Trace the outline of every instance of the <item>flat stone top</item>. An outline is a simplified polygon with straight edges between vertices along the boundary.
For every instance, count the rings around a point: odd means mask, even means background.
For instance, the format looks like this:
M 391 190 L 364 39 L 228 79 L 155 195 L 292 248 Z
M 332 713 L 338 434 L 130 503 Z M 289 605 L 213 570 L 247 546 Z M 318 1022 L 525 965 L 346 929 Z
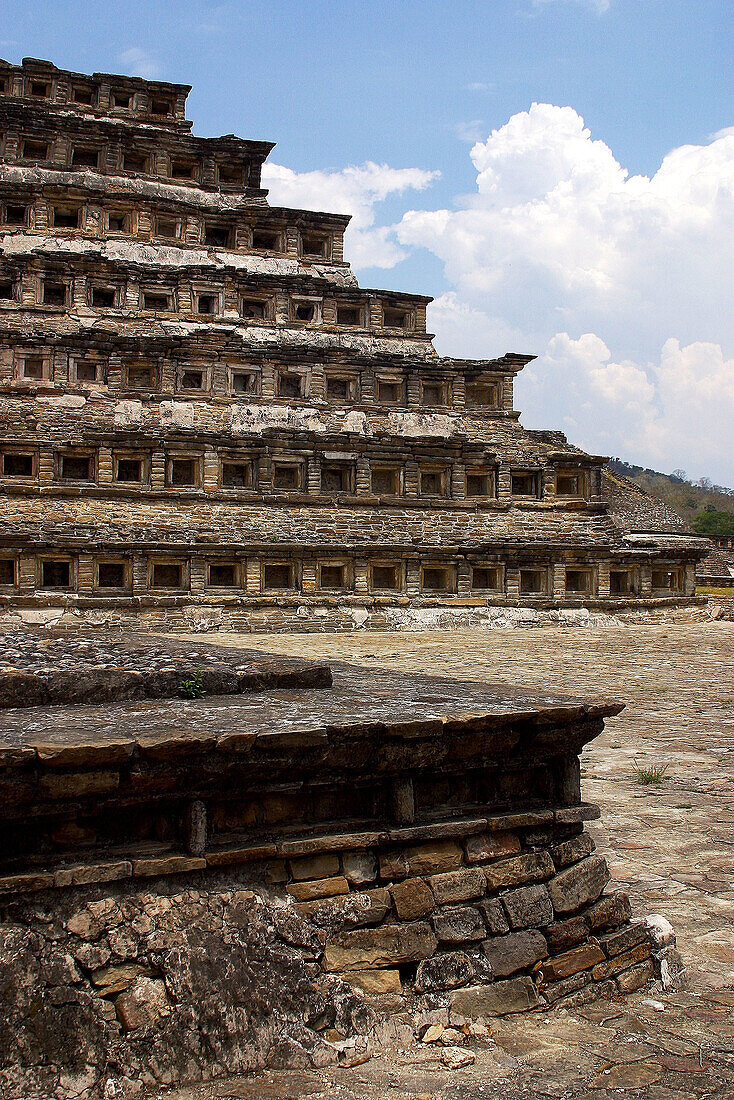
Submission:
M 0 632 L 0 672 L 11 669 L 38 673 L 62 671 L 70 672 L 92 668 L 147 672 L 163 671 L 180 666 L 225 666 L 233 671 L 247 671 L 256 667 L 268 668 L 275 667 L 292 668 L 304 666 L 299 658 L 269 657 L 256 651 L 238 650 L 208 643 L 138 634 L 116 635 L 102 634 L 50 634 L 47 630 L 24 629 Z
M 573 722 L 612 716 L 622 710 L 622 704 L 601 700 L 590 701 L 547 693 L 493 685 L 365 669 L 337 662 L 332 667 L 333 687 L 324 689 L 282 688 L 251 695 L 208 696 L 197 699 L 150 699 L 101 705 L 30 707 L 4 710 L 0 727 L 0 749 L 98 745 L 125 745 L 174 742 L 181 746 L 190 739 L 192 749 L 235 748 L 238 738 L 297 737 L 299 744 L 318 743 L 331 733 L 345 730 L 380 733 L 429 734 L 454 723 L 473 725 L 479 720 L 486 729 L 498 729 L 521 718 L 542 724 Z M 151 648 L 160 650 L 175 649 L 190 658 L 195 648 L 200 661 L 202 648 L 216 654 L 218 660 L 232 660 L 232 648 L 154 640 Z M 236 662 L 262 661 L 262 654 L 238 649 Z

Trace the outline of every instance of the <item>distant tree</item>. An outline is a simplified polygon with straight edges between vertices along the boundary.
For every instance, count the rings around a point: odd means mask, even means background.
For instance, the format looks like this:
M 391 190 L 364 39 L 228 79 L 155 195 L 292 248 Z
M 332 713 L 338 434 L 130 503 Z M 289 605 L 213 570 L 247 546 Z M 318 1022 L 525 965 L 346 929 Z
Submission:
M 709 506 L 704 511 L 700 512 L 693 517 L 692 526 L 697 533 L 710 536 L 718 535 L 727 537 L 734 536 L 734 513 L 719 511 Z
M 671 477 L 681 482 L 685 482 L 687 480 L 687 476 L 686 471 L 680 468 L 677 468 L 672 472 Z

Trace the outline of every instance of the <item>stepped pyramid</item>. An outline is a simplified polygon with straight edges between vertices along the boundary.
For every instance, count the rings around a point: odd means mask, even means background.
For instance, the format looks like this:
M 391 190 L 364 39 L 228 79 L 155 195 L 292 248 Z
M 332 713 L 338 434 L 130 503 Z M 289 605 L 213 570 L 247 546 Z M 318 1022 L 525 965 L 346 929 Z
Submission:
M 603 457 L 584 454 L 559 433 L 525 431 L 513 403 L 513 379 L 534 356 L 515 354 L 474 361 L 438 357 L 425 324 L 429 297 L 361 288 L 342 255 L 346 216 L 269 206 L 260 173 L 273 144 L 233 137 L 196 138 L 185 115 L 188 86 L 97 73 L 90 76 L 64 71 L 45 61 L 26 59 L 18 66 L 0 61 L 0 331 L 0 622 L 130 625 L 140 629 L 371 629 L 482 623 L 508 604 L 541 615 L 560 607 L 650 606 L 693 596 L 695 564 L 706 544 L 681 532 L 652 531 L 617 522 L 604 495 Z

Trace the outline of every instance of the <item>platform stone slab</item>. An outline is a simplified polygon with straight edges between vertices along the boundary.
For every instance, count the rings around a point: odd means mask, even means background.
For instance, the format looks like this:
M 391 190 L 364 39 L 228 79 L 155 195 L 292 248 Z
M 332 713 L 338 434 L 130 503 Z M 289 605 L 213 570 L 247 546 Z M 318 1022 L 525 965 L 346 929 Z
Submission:
M 546 961 L 543 965 L 543 973 L 545 980 L 552 982 L 569 977 L 583 970 L 589 970 L 597 964 L 606 962 L 604 953 L 596 943 L 588 943 L 569 950 Z
M 468 863 L 485 862 L 508 857 L 518 854 L 521 850 L 520 838 L 515 834 L 508 831 L 499 831 L 491 833 L 485 833 L 466 839 L 466 857 Z
M 467 987 L 452 994 L 450 1002 L 452 1011 L 474 1019 L 501 1016 L 522 1012 L 534 1007 L 538 1002 L 537 990 L 531 978 L 526 976 L 486 985 Z
M 548 852 L 537 852 L 498 862 L 484 868 L 485 872 L 488 890 L 494 891 L 504 887 L 523 885 L 540 881 L 550 878 L 556 870 Z
M 479 868 L 474 869 L 462 869 L 452 872 L 431 876 L 429 882 L 434 898 L 439 905 L 479 898 L 486 892 L 486 878 L 484 872 Z

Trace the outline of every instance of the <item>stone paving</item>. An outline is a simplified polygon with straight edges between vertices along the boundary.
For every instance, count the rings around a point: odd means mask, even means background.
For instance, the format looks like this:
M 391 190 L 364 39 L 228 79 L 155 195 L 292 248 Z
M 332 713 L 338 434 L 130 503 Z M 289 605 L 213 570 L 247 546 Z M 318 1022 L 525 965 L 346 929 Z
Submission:
M 349 660 L 375 670 L 386 669 L 505 682 L 512 686 L 621 698 L 628 706 L 583 753 L 584 797 L 601 804 L 602 820 L 589 827 L 617 882 L 629 890 L 636 915 L 660 912 L 673 922 L 688 971 L 688 990 L 668 993 L 657 989 L 625 1000 L 496 1021 L 492 1042 L 474 1046 L 475 1064 L 448 1072 L 437 1051 L 409 1041 L 405 1021 L 395 1020 L 395 1042 L 360 1066 L 262 1075 L 258 1079 L 224 1081 L 178 1093 L 180 1100 L 300 1098 L 339 1100 L 500 1100 L 542 1098 L 610 1100 L 615 1097 L 673 1100 L 734 1097 L 734 623 L 697 621 L 683 614 L 664 623 L 623 625 L 602 629 L 545 628 L 486 632 L 277 636 L 219 635 L 216 642 L 275 654 Z M 643 769 L 657 766 L 665 771 L 659 784 L 640 784 Z

